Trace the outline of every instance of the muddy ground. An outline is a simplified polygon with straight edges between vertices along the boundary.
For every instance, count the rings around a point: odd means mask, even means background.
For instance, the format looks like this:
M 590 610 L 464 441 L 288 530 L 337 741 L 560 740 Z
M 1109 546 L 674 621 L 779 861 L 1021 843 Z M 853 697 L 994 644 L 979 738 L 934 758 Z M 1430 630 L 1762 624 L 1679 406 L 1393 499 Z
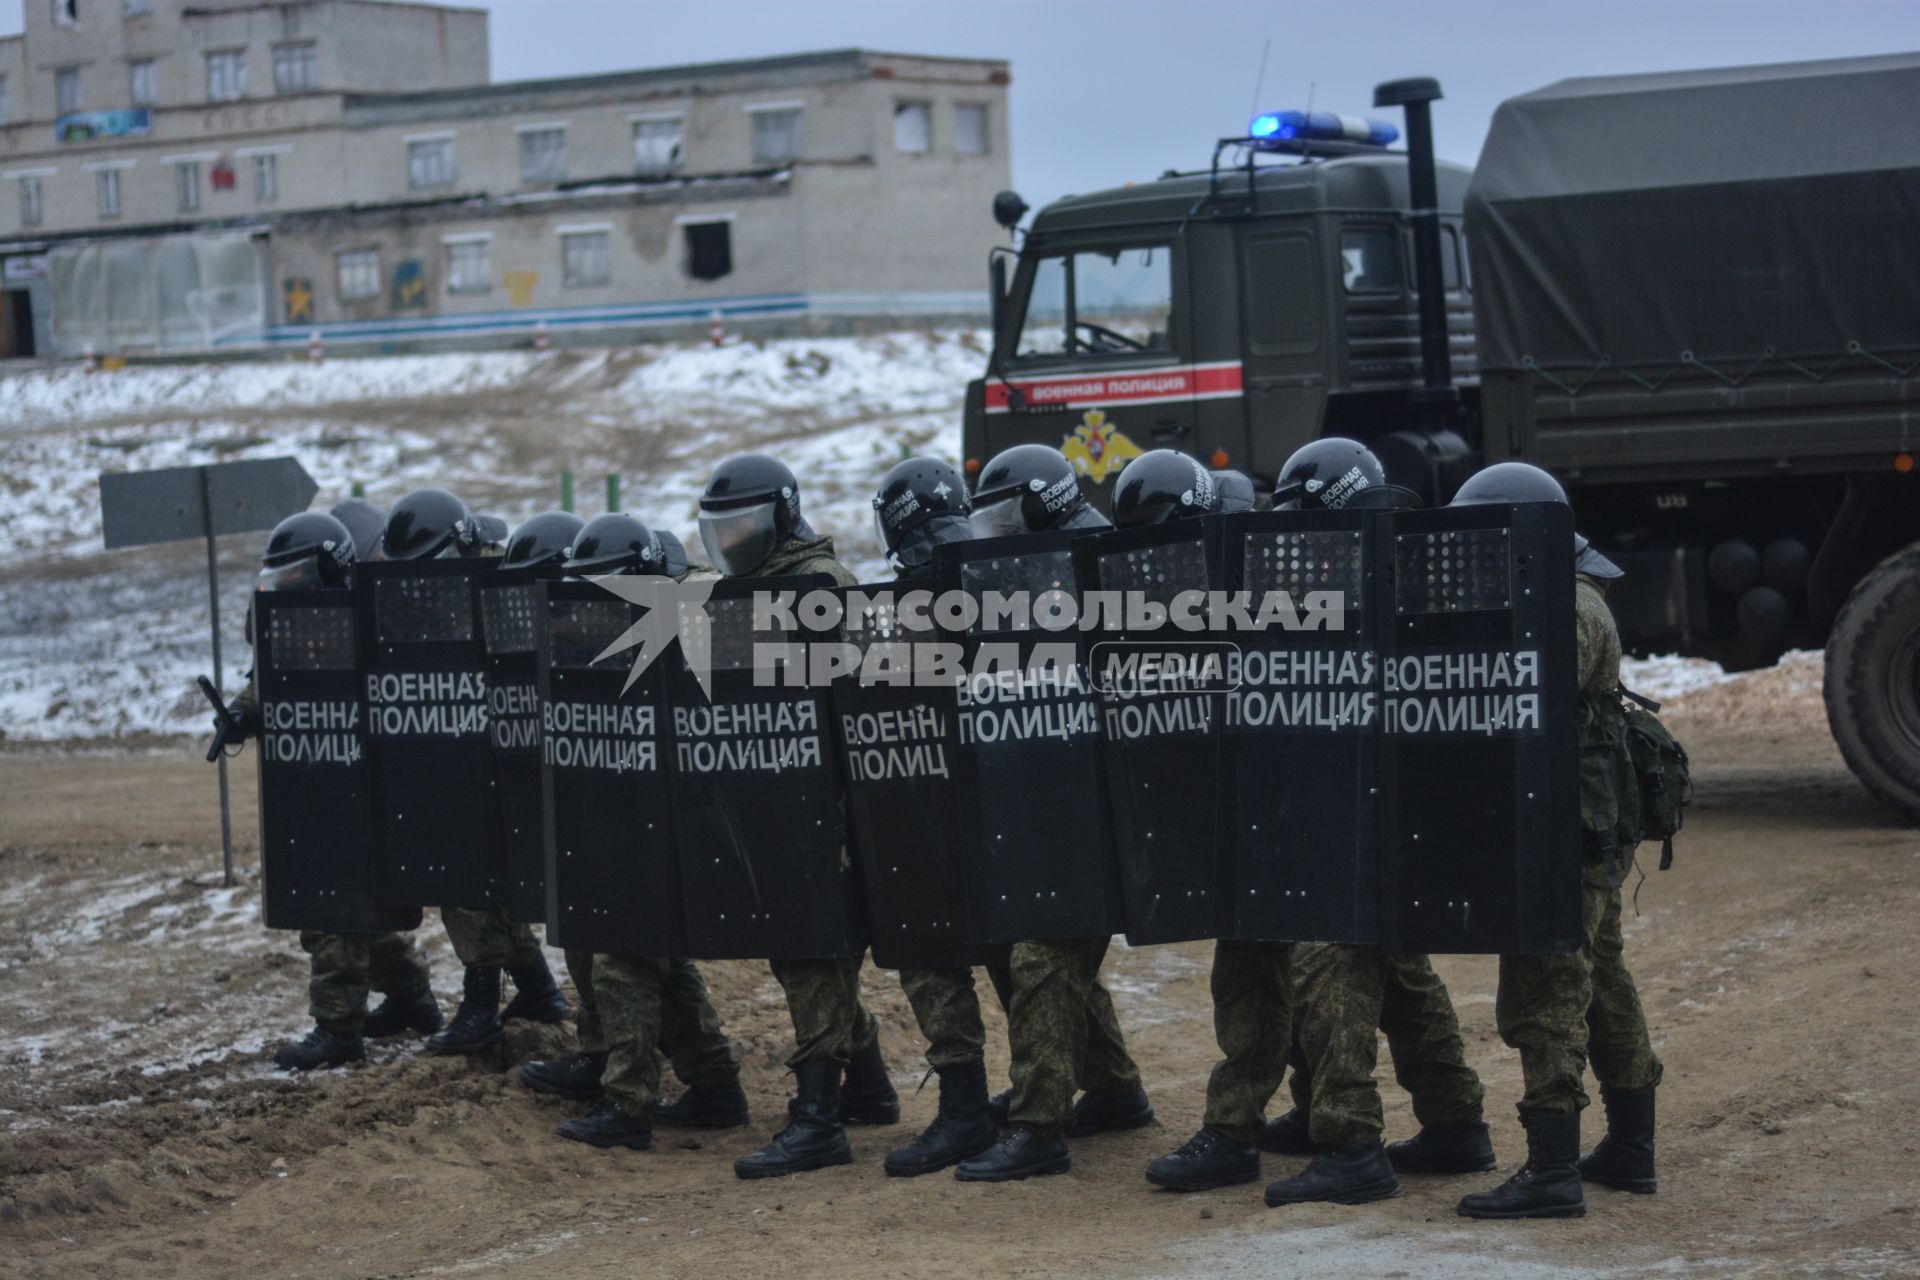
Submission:
M 17 753 L 0 758 L 0 1275 L 399 1277 L 532 1271 L 549 1280 L 588 1276 L 951 1275 L 1530 1277 L 1685 1275 L 1911 1276 L 1920 1273 L 1920 899 L 1920 832 L 1875 807 L 1845 773 L 1826 736 L 1807 662 L 1689 695 L 1669 708 L 1696 761 L 1699 797 L 1671 872 L 1647 875 L 1627 940 L 1668 1077 L 1660 1096 L 1661 1193 L 1651 1199 L 1597 1191 L 1582 1222 L 1467 1225 L 1453 1202 L 1493 1177 L 1409 1181 L 1403 1198 L 1371 1207 L 1264 1209 L 1257 1185 L 1188 1198 L 1149 1190 L 1140 1169 L 1195 1128 L 1212 1059 L 1205 944 L 1116 951 L 1106 973 L 1161 1117 L 1156 1128 L 1078 1142 L 1071 1175 L 997 1188 L 882 1177 L 878 1157 L 933 1114 L 934 1090 L 914 1095 L 922 1046 L 891 975 L 869 973 L 867 987 L 910 1118 L 898 1129 L 855 1131 L 856 1165 L 767 1184 L 736 1181 L 729 1162 L 777 1126 L 789 1036 L 775 986 L 758 964 L 709 965 L 716 1000 L 741 1048 L 756 1119 L 752 1129 L 693 1137 L 665 1132 L 651 1153 L 596 1152 L 550 1136 L 575 1106 L 527 1094 L 511 1074 L 520 1058 L 564 1043 L 564 1032 L 518 1030 L 501 1050 L 474 1061 L 431 1060 L 389 1041 L 364 1066 L 302 1079 L 274 1073 L 266 1055 L 304 1023 L 304 959 L 288 939 L 258 929 L 250 772 L 235 771 L 242 881 L 220 888 L 211 772 L 183 745 L 132 754 Z M 1494 1035 L 1492 961 L 1443 960 L 1489 1100 L 1502 1166 L 1521 1160 L 1517 1060 Z M 458 974 L 436 923 L 427 925 L 438 985 L 450 1004 Z M 1403 1093 L 1386 1084 L 1389 1137 L 1413 1129 Z M 993 1016 L 993 1073 L 1004 1073 L 1004 1021 Z M 1267 1157 L 1268 1176 L 1290 1174 L 1301 1160 Z

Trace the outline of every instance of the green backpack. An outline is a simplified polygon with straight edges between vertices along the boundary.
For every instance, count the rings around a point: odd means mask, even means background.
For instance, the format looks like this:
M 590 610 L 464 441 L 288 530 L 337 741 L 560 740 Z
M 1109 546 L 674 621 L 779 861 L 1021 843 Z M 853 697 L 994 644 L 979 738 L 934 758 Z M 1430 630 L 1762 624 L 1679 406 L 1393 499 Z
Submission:
M 1692 803 L 1693 790 L 1687 753 L 1657 716 L 1659 704 L 1620 685 L 1621 709 L 1616 829 L 1616 840 L 1623 849 L 1644 841 L 1658 840 L 1662 842 L 1661 871 L 1671 868 L 1673 838 L 1682 828 L 1685 809 Z

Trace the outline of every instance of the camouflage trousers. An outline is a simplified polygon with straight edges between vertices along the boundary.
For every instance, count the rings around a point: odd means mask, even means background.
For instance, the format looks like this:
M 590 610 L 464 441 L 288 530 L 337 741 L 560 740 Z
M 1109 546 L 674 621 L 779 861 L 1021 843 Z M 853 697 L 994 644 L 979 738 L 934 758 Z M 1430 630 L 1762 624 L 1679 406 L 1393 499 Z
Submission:
M 1385 1031 L 1398 1083 L 1412 1095 L 1414 1113 L 1422 1126 L 1480 1121 L 1484 1094 L 1478 1075 L 1466 1063 L 1456 1016 L 1447 990 L 1425 955 L 1391 952 L 1374 947 L 1304 942 L 1296 951 L 1296 995 L 1300 1045 L 1311 1080 L 1309 1134 L 1323 1148 L 1378 1142 L 1383 1130 L 1382 1103 L 1374 1077 L 1379 1029 Z
M 1244 942 L 1221 940 L 1215 944 L 1211 983 L 1216 1039 L 1223 1056 L 1208 1077 L 1204 1123 L 1243 1143 L 1252 1144 L 1261 1135 L 1266 1107 L 1285 1077 L 1293 1029 L 1293 959 L 1295 944 L 1283 942 Z M 1301 1076 L 1295 1071 L 1296 1094 Z
M 865 1050 L 878 1036 L 877 1024 L 860 999 L 859 976 L 865 953 L 856 958 L 839 959 L 773 960 L 769 966 L 785 992 L 796 1041 L 796 1049 L 788 1061 L 789 1068 L 816 1062 L 829 1062 L 844 1067 L 855 1053 Z
M 1049 1137 L 1065 1133 L 1070 1124 L 1076 1089 L 1100 1093 L 1129 1091 L 1139 1086 L 1139 1070 L 1127 1052 L 1110 999 L 1097 977 L 1111 939 L 1104 938 L 1016 943 L 1011 951 L 1008 1010 L 1013 1088 L 1009 1122 Z
M 592 955 L 590 978 L 608 1057 L 601 1081 L 607 1096 L 633 1117 L 648 1117 L 661 1089 L 663 1056 L 670 1057 L 674 1073 L 685 1086 L 725 1083 L 738 1077 L 739 1065 L 731 1043 L 723 1031 L 701 973 L 691 960 L 625 957 Z
M 304 930 L 300 935 L 301 946 L 310 957 L 309 1012 L 316 1022 L 348 1034 L 360 1034 L 367 1011 L 369 989 L 403 999 L 430 991 L 430 973 L 424 952 L 409 934 L 392 932 L 369 934 L 339 934 Z
M 1574 1115 L 1589 1104 L 1583 1087 L 1585 1067 L 1590 1055 L 1596 1078 L 1611 1089 L 1636 1090 L 1658 1085 L 1664 1071 L 1651 1046 L 1646 1021 L 1632 978 L 1623 961 L 1620 890 L 1606 883 L 1604 875 L 1590 871 L 1583 889 L 1584 944 L 1576 951 L 1561 956 L 1502 956 L 1495 1016 L 1503 1041 L 1520 1053 L 1525 1087 L 1521 1110 Z
M 900 970 L 900 983 L 928 1044 L 927 1061 L 934 1069 L 955 1066 L 983 1057 L 986 1036 L 973 971 L 969 968 Z M 1086 1058 L 1081 1086 L 1095 1093 L 1131 1088 L 1139 1075 L 1127 1053 L 1110 995 L 1096 977 L 1088 993 Z M 985 969 L 1003 1009 L 1011 1009 L 1013 976 L 1008 965 L 988 965 Z
M 577 1041 L 582 1052 L 593 1053 L 604 1051 L 608 1048 L 597 1000 L 594 978 L 594 953 L 581 948 L 564 948 L 565 965 L 578 997 L 573 1004 Z
M 441 912 L 442 921 L 457 957 L 464 966 L 506 968 L 539 962 L 543 954 L 528 925 L 512 923 L 504 908 L 477 909 L 442 907 Z

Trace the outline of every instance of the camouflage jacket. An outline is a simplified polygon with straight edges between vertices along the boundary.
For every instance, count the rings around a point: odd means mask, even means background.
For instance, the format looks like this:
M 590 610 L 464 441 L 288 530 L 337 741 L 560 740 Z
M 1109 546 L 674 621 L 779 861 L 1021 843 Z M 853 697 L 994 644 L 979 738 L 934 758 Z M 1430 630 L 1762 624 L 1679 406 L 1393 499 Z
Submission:
M 1615 788 L 1620 785 L 1618 765 L 1622 750 L 1622 723 L 1619 694 L 1622 644 L 1601 583 L 1582 574 L 1576 578 L 1575 599 L 1579 720 L 1580 800 L 1584 857 L 1590 869 L 1618 885 L 1635 851 L 1618 848 L 1614 837 L 1618 807 Z
M 812 574 L 828 574 L 837 586 L 855 586 L 859 580 L 835 558 L 832 540 L 829 536 L 806 538 L 795 536 L 778 546 L 758 569 L 745 577 L 794 576 Z

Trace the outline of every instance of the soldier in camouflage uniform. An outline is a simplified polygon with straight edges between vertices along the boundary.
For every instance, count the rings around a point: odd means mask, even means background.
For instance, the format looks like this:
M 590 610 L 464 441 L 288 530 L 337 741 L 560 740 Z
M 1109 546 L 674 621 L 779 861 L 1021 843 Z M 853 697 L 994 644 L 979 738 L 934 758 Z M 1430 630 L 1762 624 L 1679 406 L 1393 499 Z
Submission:
M 771 970 L 785 992 L 797 1044 L 789 1063 L 797 1078 L 797 1095 L 789 1104 L 790 1123 L 767 1146 L 736 1161 L 735 1172 L 741 1178 L 764 1178 L 852 1162 L 843 1123 L 892 1124 L 899 1121 L 899 1104 L 879 1049 L 877 1025 L 859 997 L 859 974 L 865 954 L 848 959 L 771 960 Z M 728 579 L 824 574 L 837 586 L 856 585 L 855 577 L 834 557 L 832 539 L 816 535 L 803 518 L 798 483 L 786 466 L 765 455 L 748 453 L 730 458 L 716 469 L 699 501 L 702 539 L 713 565 Z
M 1518 1111 L 1527 1131 L 1529 1159 L 1499 1188 L 1463 1198 L 1458 1209 L 1463 1216 L 1493 1218 L 1584 1216 L 1583 1176 L 1631 1190 L 1653 1191 L 1653 1092 L 1663 1072 L 1651 1044 L 1636 990 L 1621 958 L 1619 887 L 1633 862 L 1634 850 L 1613 848 L 1614 804 L 1611 773 L 1620 735 L 1620 639 L 1605 597 L 1605 585 L 1621 571 L 1576 535 L 1577 685 L 1579 690 L 1582 817 L 1584 832 L 1583 945 L 1566 956 L 1501 956 L 1495 1015 L 1502 1039 L 1520 1055 L 1526 1091 Z M 1563 489 L 1543 471 L 1522 463 L 1502 463 L 1476 474 L 1461 490 L 1454 502 L 1566 501 Z M 1589 1104 L 1582 1081 L 1589 1050 L 1608 1105 L 1609 1136 L 1581 1168 L 1578 1113 Z

